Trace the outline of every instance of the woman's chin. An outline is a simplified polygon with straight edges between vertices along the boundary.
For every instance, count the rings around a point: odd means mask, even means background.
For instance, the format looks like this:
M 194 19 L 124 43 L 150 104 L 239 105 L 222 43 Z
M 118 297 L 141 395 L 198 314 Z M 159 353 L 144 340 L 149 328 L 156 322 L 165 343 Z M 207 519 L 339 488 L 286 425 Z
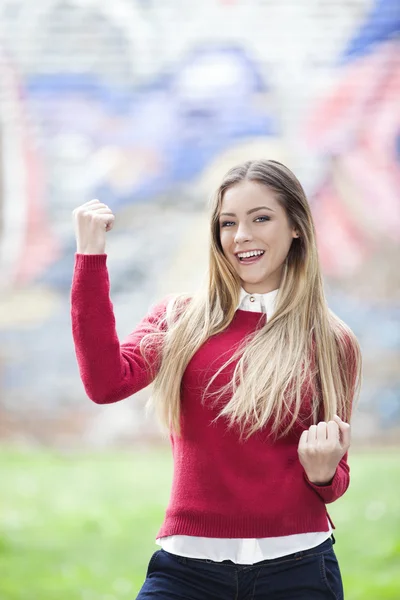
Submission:
M 264 275 L 260 277 L 253 276 L 253 277 L 248 276 L 244 278 L 240 276 L 242 288 L 246 290 L 248 293 L 263 294 L 268 292 L 279 288 L 279 281 L 273 276 Z

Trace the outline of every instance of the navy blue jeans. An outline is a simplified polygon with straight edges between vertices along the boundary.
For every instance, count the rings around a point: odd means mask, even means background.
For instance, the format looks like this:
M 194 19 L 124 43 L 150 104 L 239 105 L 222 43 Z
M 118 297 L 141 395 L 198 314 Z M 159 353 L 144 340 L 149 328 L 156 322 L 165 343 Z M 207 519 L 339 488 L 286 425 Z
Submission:
M 237 565 L 230 561 L 215 562 L 210 560 L 187 558 L 172 554 L 162 549 L 155 552 L 150 560 L 145 581 L 136 600 L 304 600 L 343 600 L 343 589 L 339 565 L 333 549 L 334 538 L 330 538 L 314 548 L 275 559 L 261 561 L 252 565 Z

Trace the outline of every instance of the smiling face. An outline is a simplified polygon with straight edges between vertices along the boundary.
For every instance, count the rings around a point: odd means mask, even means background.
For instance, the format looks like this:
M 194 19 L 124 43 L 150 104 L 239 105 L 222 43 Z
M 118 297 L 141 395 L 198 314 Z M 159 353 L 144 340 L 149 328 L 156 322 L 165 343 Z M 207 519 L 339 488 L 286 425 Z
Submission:
M 265 185 L 254 181 L 244 180 L 227 189 L 223 196 L 219 217 L 219 228 L 221 245 L 225 257 L 233 267 L 241 280 L 243 288 L 249 293 L 265 293 L 279 288 L 284 263 L 294 238 L 298 237 L 296 230 L 290 224 L 285 210 L 278 201 L 276 193 Z

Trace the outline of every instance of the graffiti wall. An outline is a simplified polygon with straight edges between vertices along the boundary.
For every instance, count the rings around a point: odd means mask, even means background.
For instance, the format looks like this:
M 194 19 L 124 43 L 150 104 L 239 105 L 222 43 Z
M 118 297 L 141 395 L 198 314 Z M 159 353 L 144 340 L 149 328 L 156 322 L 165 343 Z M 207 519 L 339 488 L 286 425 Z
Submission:
M 107 7 L 100 1 L 38 0 L 33 7 L 21 1 L 1 2 L 0 13 L 0 435 L 4 438 L 97 444 L 112 443 L 155 431 L 152 421 L 144 421 L 143 406 L 147 391 L 114 407 L 93 407 L 85 396 L 77 370 L 70 329 L 69 296 L 75 248 L 71 210 L 94 197 L 112 206 L 117 218 L 108 246 L 113 301 L 121 339 L 133 328 L 152 302 L 169 292 L 194 290 L 203 279 L 207 264 L 207 201 L 220 177 L 231 165 L 249 158 L 266 157 L 283 161 L 296 172 L 308 193 L 317 227 L 319 248 L 330 306 L 354 329 L 362 344 L 365 366 L 363 391 L 355 422 L 357 437 L 395 439 L 400 425 L 400 294 L 398 260 L 400 236 L 400 66 L 399 55 L 400 5 L 394 0 L 361 0 L 328 4 L 320 0 L 278 3 L 266 0 L 208 0 L 197 6 L 173 0 L 160 4 L 138 0 L 117 0 Z

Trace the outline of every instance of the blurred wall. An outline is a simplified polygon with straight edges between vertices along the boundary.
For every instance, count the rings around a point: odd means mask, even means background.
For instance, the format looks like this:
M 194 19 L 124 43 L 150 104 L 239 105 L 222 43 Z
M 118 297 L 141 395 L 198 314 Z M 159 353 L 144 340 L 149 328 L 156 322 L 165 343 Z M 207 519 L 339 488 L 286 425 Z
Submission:
M 143 405 L 148 391 L 112 407 L 94 407 L 85 396 L 78 374 L 70 330 L 69 295 L 75 248 L 71 211 L 90 198 L 99 198 L 114 209 L 117 220 L 108 245 L 113 300 L 120 337 L 127 335 L 151 304 L 168 292 L 194 290 L 203 279 L 207 263 L 207 201 L 222 174 L 237 161 L 260 157 L 280 159 L 297 173 L 309 196 L 318 232 L 319 247 L 330 305 L 356 332 L 364 353 L 364 383 L 354 429 L 358 441 L 397 442 L 400 423 L 400 292 L 398 267 L 400 228 L 400 69 L 399 52 L 400 6 L 397 0 L 361 0 L 330 3 L 320 0 L 274 2 L 269 0 L 206 0 L 196 4 L 175 0 L 115 0 L 111 4 L 95 0 L 38 0 L 34 3 L 2 0 L 0 10 L 0 437 L 18 443 L 107 445 L 157 435 L 153 421 L 144 419 Z

